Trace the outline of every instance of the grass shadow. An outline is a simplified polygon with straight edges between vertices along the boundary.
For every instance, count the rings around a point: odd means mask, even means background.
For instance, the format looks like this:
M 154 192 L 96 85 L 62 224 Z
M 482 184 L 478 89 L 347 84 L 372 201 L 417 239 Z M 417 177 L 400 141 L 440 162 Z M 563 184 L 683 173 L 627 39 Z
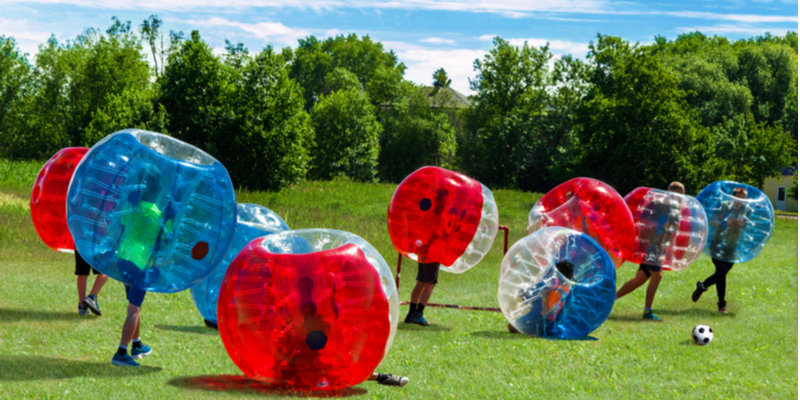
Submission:
M 212 328 L 204 326 L 188 325 L 190 326 L 172 325 L 167 325 L 157 324 L 153 327 L 160 330 L 165 330 L 184 333 L 193 333 L 207 335 L 211 335 L 218 336 L 218 331 Z
M 299 392 L 273 386 L 263 382 L 240 375 L 210 375 L 208 376 L 186 377 L 178 377 L 168 381 L 168 385 L 186 389 L 226 392 L 233 392 L 281 397 L 307 397 L 326 398 L 347 397 L 366 394 L 367 390 L 358 387 L 331 391 L 305 392 Z
M 735 317 L 736 313 L 732 312 L 725 314 L 721 313 L 718 311 L 711 309 L 689 308 L 691 309 L 675 310 L 659 310 L 659 314 L 667 315 L 688 316 L 699 317 L 716 318 Z
M 432 323 L 426 327 L 414 324 L 400 323 L 398 326 L 398 330 L 409 331 L 427 331 L 442 332 L 449 331 L 452 329 L 448 326 Z
M 80 360 L 53 357 L 18 355 L 0 355 L 0 381 L 29 381 L 47 379 L 69 379 L 79 377 L 118 377 L 143 375 L 161 371 L 160 367 L 142 366 L 135 368 L 125 368 L 112 365 L 110 361 L 102 363 Z
M 588 336 L 581 338 L 572 339 L 550 338 L 533 336 L 517 333 L 511 333 L 507 331 L 498 330 L 494 331 L 479 331 L 470 333 L 474 336 L 482 337 L 490 339 L 513 340 L 524 340 L 526 339 L 533 340 L 540 339 L 538 340 L 559 341 L 597 341 L 598 339 L 592 336 Z
M 81 316 L 76 312 L 54 311 L 31 310 L 17 309 L 0 308 L 0 323 L 7 323 L 23 321 L 45 321 L 68 320 L 72 320 L 89 319 L 93 317 L 89 316 Z

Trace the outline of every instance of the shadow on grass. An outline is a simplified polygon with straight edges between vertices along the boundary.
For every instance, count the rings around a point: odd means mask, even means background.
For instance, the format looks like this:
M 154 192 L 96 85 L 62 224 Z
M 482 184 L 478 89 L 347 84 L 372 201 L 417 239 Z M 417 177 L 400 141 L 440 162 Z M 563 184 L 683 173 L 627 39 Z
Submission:
M 504 330 L 498 330 L 494 331 L 482 331 L 472 332 L 471 335 L 491 339 L 514 340 L 536 340 L 561 341 L 597 341 L 597 338 L 589 336 L 583 338 L 571 339 L 549 338 L 545 338 L 516 333 L 513 334 Z
M 166 330 L 184 333 L 194 333 L 198 334 L 218 336 L 218 331 L 208 327 L 204 326 L 199 326 L 191 325 L 187 326 L 173 325 L 165 325 L 157 324 L 153 327 L 160 330 Z
M 716 318 L 735 317 L 735 313 L 723 314 L 710 309 L 690 308 L 692 309 L 672 310 L 668 309 L 654 310 L 655 315 L 663 316 L 684 316 L 700 318 Z M 640 322 L 652 322 L 642 320 L 642 314 L 613 314 L 608 317 L 608 320 L 617 321 L 631 322 L 635 321 Z
M 93 316 L 80 316 L 75 312 L 53 311 L 32 310 L 16 309 L 0 308 L 0 323 L 6 323 L 22 321 L 45 321 L 70 320 L 91 319 Z
M 23 381 L 47 379 L 69 379 L 79 377 L 115 377 L 144 375 L 160 371 L 160 367 L 142 366 L 135 368 L 125 368 L 112 365 L 110 361 L 102 363 L 96 362 L 53 357 L 18 355 L 0 355 L 0 381 Z
M 318 398 L 347 397 L 366 394 L 366 390 L 362 388 L 350 388 L 332 391 L 302 392 L 298 392 L 271 386 L 263 382 L 239 375 L 210 375 L 208 376 L 186 377 L 179 377 L 168 381 L 168 384 L 176 387 L 188 389 L 225 392 L 234 392 L 284 397 L 314 397 Z
M 432 331 L 437 332 L 450 331 L 451 329 L 450 327 L 433 323 L 426 327 L 414 324 L 399 323 L 398 326 L 398 330 L 409 331 Z

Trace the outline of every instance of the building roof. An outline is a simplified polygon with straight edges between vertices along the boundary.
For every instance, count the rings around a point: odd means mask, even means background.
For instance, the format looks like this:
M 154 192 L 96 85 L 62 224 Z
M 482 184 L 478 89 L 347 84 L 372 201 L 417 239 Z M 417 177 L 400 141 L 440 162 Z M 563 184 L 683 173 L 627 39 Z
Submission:
M 797 171 L 799 166 L 795 165 L 793 166 L 788 166 L 779 168 L 779 170 L 783 176 L 790 176 L 794 175 Z
M 453 105 L 454 108 L 458 108 L 471 107 L 472 105 L 467 96 L 461 93 L 450 87 L 439 88 L 440 92 L 448 93 L 450 98 L 449 99 Z M 432 92 L 436 88 L 427 86 L 423 88 L 428 91 L 428 93 Z

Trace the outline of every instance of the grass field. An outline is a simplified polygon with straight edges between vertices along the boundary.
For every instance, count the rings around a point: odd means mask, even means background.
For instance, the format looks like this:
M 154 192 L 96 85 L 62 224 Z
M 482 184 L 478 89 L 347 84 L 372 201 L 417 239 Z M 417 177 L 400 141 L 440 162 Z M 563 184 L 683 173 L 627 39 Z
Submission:
M 728 316 L 716 313 L 716 295 L 712 289 L 696 304 L 689 299 L 695 282 L 714 271 L 709 258 L 704 255 L 686 271 L 665 274 L 654 308 L 664 323 L 646 323 L 640 320 L 644 299 L 643 288 L 616 303 L 609 320 L 584 341 L 553 341 L 508 334 L 504 317 L 499 313 L 437 309 L 425 310 L 431 327 L 400 325 L 394 345 L 378 371 L 407 375 L 411 381 L 404 389 L 388 388 L 368 382 L 332 395 L 362 398 L 476 399 L 581 398 L 740 398 L 745 399 L 798 398 L 798 305 L 797 221 L 779 220 L 772 240 L 761 255 L 751 262 L 735 266 L 728 278 Z M 0 159 L 0 398 L 249 398 L 290 396 L 244 378 L 228 357 L 216 331 L 205 328 L 188 291 L 170 295 L 149 293 L 143 306 L 142 337 L 155 351 L 136 370 L 113 367 L 109 361 L 117 346 L 126 307 L 121 283 L 110 281 L 99 296 L 103 317 L 77 316 L 73 255 L 54 253 L 40 242 L 32 225 L 26 202 L 39 163 L 10 163 Z M 386 210 L 395 186 L 337 182 L 305 182 L 278 193 L 238 193 L 238 201 L 261 204 L 281 214 L 292 228 L 334 228 L 356 233 L 374 245 L 393 269 L 397 259 L 386 230 Z M 463 275 L 442 274 L 431 301 L 496 307 L 497 274 L 502 255 L 502 238 L 483 262 Z M 511 244 L 523 236 L 527 214 L 539 195 L 501 190 L 495 192 L 502 224 L 511 227 Z M 716 339 L 707 347 L 691 345 L 690 331 L 699 322 L 713 326 Z M 408 299 L 416 267 L 406 259 L 401 284 L 401 299 Z M 635 266 L 627 263 L 618 270 L 618 287 L 634 275 Z

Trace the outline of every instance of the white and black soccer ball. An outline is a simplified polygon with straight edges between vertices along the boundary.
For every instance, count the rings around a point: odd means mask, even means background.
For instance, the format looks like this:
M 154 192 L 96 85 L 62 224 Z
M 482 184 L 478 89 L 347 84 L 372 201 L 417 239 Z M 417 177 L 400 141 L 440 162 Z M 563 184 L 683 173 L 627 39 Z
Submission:
M 713 330 L 709 326 L 700 324 L 695 327 L 692 333 L 692 337 L 695 344 L 702 346 L 709 344 L 713 339 Z

